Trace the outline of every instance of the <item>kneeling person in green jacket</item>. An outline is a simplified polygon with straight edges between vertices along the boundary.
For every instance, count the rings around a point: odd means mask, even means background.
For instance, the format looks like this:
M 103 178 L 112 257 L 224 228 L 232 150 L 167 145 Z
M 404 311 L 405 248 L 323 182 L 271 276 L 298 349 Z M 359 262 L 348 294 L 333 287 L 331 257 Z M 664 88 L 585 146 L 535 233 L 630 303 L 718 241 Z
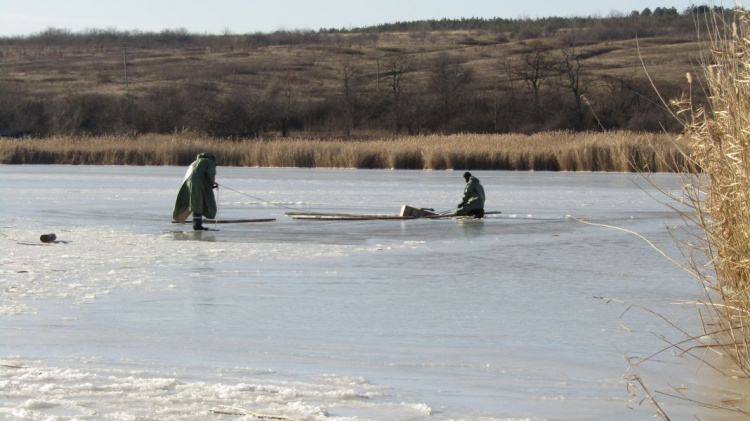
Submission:
M 182 224 L 192 212 L 193 216 L 193 230 L 208 230 L 201 224 L 204 216 L 210 219 L 215 218 L 217 211 L 217 206 L 213 191 L 219 185 L 215 182 L 216 172 L 216 159 L 211 153 L 201 153 L 188 169 L 182 185 L 178 193 L 173 212 L 173 220 Z
M 459 205 L 455 215 L 461 216 L 468 215 L 474 216 L 474 218 L 482 218 L 484 215 L 485 192 L 479 180 L 468 172 L 465 172 L 463 177 L 467 184 L 466 184 L 462 201 Z

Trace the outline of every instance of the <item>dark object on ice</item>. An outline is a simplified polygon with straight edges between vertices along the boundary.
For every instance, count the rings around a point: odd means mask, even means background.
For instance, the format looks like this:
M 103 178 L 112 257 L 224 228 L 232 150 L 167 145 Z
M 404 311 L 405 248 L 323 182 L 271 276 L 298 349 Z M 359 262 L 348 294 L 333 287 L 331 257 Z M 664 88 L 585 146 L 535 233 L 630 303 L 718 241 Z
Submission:
M 40 236 L 40 241 L 44 243 L 50 243 L 55 241 L 57 237 L 56 236 L 54 233 L 49 233 L 51 234 L 44 234 Z

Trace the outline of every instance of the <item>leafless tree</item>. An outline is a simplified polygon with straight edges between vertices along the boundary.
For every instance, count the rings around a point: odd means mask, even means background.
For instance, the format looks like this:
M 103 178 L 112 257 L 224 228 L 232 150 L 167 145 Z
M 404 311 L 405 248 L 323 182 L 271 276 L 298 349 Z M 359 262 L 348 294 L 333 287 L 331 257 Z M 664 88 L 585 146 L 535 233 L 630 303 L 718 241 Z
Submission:
M 355 76 L 360 72 L 357 68 L 349 62 L 345 62 L 342 68 L 344 109 L 346 137 L 351 136 L 351 131 L 356 127 L 358 120 L 358 115 L 359 101 L 355 86 Z
M 546 81 L 554 72 L 554 64 L 547 49 L 542 43 L 537 41 L 532 44 L 532 51 L 524 57 L 524 62 L 521 68 L 517 72 L 517 76 L 526 83 L 527 86 L 532 90 L 534 103 L 534 113 L 536 121 L 540 121 L 542 116 L 540 100 L 540 92 L 543 85 Z
M 397 57 L 389 60 L 386 74 L 388 81 L 389 93 L 392 97 L 392 111 L 394 132 L 398 134 L 403 125 L 404 109 L 403 99 L 404 89 L 404 83 L 403 79 L 408 69 L 408 62 L 406 58 L 402 57 Z
M 292 120 L 297 107 L 299 84 L 299 76 L 289 73 L 283 77 L 279 79 L 269 92 L 267 96 L 271 101 L 275 102 L 274 106 L 278 120 L 279 127 L 282 137 L 288 137 Z
M 582 96 L 587 92 L 587 86 L 581 82 L 581 54 L 577 52 L 574 47 L 561 49 L 562 58 L 558 65 L 561 82 L 562 87 L 570 91 L 574 98 L 575 107 L 574 111 L 575 115 L 574 128 L 579 131 L 583 126 L 583 120 L 584 114 Z
M 602 81 L 603 94 L 597 96 L 602 99 L 601 115 L 599 117 L 606 128 L 621 128 L 625 126 L 639 106 L 640 98 L 634 89 L 634 74 L 622 76 L 605 76 Z
M 465 90 L 473 79 L 473 72 L 469 69 L 465 68 L 461 62 L 452 58 L 446 54 L 442 54 L 434 63 L 430 71 L 430 86 L 437 96 L 437 107 L 440 125 L 444 126 L 449 123 L 465 94 Z
M 497 132 L 504 132 L 509 130 L 509 123 L 510 117 L 516 112 L 517 104 L 516 79 L 512 61 L 506 59 L 502 64 L 498 74 L 494 78 L 489 105 L 492 113 L 493 129 Z M 507 78 L 507 89 L 502 89 L 506 85 L 502 81 Z

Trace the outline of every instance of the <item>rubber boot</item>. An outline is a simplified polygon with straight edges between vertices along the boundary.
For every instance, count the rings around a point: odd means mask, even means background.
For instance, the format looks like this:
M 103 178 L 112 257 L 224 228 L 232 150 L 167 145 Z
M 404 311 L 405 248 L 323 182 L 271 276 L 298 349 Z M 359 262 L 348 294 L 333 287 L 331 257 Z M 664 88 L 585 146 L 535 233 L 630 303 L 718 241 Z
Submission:
M 484 209 L 475 209 L 470 211 L 469 211 L 467 215 L 469 216 L 473 216 L 474 219 L 482 219 L 484 215 Z
M 202 215 L 200 214 L 194 214 L 193 217 L 193 230 L 195 231 L 199 231 L 208 230 L 208 228 L 204 227 L 202 224 Z

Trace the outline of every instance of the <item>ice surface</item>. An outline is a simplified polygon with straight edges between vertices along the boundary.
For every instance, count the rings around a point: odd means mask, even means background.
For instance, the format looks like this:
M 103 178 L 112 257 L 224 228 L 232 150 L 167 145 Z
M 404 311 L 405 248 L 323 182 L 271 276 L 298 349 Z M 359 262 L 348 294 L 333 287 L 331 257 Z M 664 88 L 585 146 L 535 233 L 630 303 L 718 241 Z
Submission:
M 251 413 L 275 414 L 309 420 L 556 419 L 648 419 L 653 411 L 647 404 L 632 403 L 623 378 L 627 367 L 624 356 L 646 356 L 667 346 L 657 335 L 680 338 L 656 316 L 593 297 L 632 300 L 669 316 L 690 329 L 698 329 L 697 309 L 674 306 L 673 301 L 703 299 L 698 283 L 636 236 L 579 222 L 565 216 L 635 230 L 672 254 L 677 254 L 667 228 L 681 225 L 680 215 L 656 200 L 662 196 L 646 181 L 631 174 L 476 172 L 488 194 L 487 210 L 503 211 L 478 223 L 459 224 L 451 220 L 378 221 L 308 221 L 284 217 L 290 211 L 397 214 L 403 204 L 449 211 L 462 199 L 462 172 L 218 168 L 218 219 L 277 218 L 271 223 L 216 224 L 217 232 L 191 233 L 189 225 L 170 224 L 172 205 L 185 170 L 180 167 L 0 166 L 2 203 L 0 285 L 0 417 L 23 419 L 207 419 L 222 411 L 235 413 L 232 419 L 253 419 Z M 637 370 L 656 389 L 679 385 L 709 401 L 735 395 L 739 386 L 668 353 Z M 733 419 L 733 413 L 713 412 L 679 400 L 665 398 L 664 407 L 675 417 L 698 415 L 708 419 Z M 679 193 L 680 177 L 660 174 L 658 185 Z M 55 232 L 58 243 L 41 244 L 39 235 Z

